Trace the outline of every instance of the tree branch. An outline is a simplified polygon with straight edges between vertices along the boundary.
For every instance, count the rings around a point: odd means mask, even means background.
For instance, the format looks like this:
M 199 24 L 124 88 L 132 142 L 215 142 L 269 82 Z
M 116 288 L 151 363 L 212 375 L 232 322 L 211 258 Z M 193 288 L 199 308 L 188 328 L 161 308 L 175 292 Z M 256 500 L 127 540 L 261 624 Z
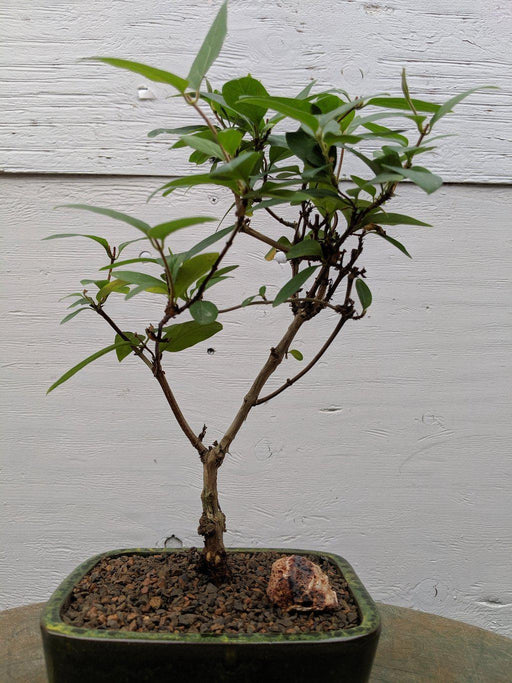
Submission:
M 207 448 L 200 439 L 194 432 L 188 423 L 179 406 L 166 378 L 165 373 L 160 365 L 159 367 L 155 375 L 154 375 L 161 387 L 171 409 L 180 427 L 190 442 L 201 456 L 202 455 L 207 452 Z
M 292 299 L 288 299 L 282 302 L 285 303 L 294 303 L 307 302 L 316 303 L 331 309 L 340 314 L 340 307 L 332 304 L 323 299 L 311 297 L 303 297 L 305 298 Z M 268 300 L 263 301 L 253 301 L 244 305 L 240 304 L 224 309 L 218 311 L 219 314 L 227 313 L 236 310 L 250 306 L 261 305 L 272 305 L 274 301 Z
M 246 419 L 251 409 L 255 404 L 262 389 L 268 379 L 282 361 L 289 348 L 292 341 L 302 325 L 306 321 L 304 316 L 300 311 L 293 319 L 286 332 L 276 347 L 271 348 L 269 356 L 265 364 L 258 374 L 251 387 L 245 396 L 243 402 L 238 411 L 234 419 L 221 440 L 219 445 L 219 449 L 222 454 L 227 452 L 230 445 Z
M 170 407 L 180 427 L 193 446 L 201 455 L 207 451 L 207 448 L 193 431 L 183 414 L 166 379 L 165 374 L 160 365 L 156 369 L 156 364 L 152 363 L 143 353 L 139 348 L 134 345 L 132 347 L 135 354 L 148 366 L 159 383 L 162 389 Z M 123 340 L 130 342 L 130 341 L 118 326 L 103 309 L 98 306 L 93 308 L 116 332 Z
M 135 354 L 151 369 L 153 368 L 153 364 L 151 360 L 146 357 L 139 347 L 132 343 L 131 341 L 110 317 L 99 305 L 91 305 L 91 308 L 97 312 L 114 330 L 123 340 L 129 342 Z M 152 352 L 148 349 L 149 353 Z
M 273 212 L 270 208 L 266 207 L 265 210 L 268 214 L 272 216 L 275 220 L 284 225 L 291 228 L 295 229 L 296 225 L 294 222 L 291 222 L 284 219 Z
M 289 246 L 283 245 L 269 237 L 259 232 L 248 226 L 243 226 L 241 232 L 255 238 L 256 239 L 267 244 L 268 245 L 286 253 L 289 249 Z
M 278 395 L 301 378 L 314 367 L 327 350 L 341 330 L 345 323 L 352 316 L 344 316 L 339 321 L 331 334 L 325 343 L 316 355 L 304 369 L 292 378 L 287 380 L 282 386 L 269 394 L 257 400 L 254 405 L 259 405 L 268 401 Z

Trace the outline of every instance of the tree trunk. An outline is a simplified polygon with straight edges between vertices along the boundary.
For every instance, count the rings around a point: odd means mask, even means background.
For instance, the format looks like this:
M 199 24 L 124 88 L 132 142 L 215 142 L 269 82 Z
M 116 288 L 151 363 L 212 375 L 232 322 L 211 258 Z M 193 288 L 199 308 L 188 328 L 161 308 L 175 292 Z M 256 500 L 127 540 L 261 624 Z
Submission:
M 199 522 L 198 533 L 204 537 L 203 559 L 206 570 L 214 577 L 221 580 L 226 577 L 228 573 L 226 553 L 223 540 L 223 534 L 226 529 L 225 516 L 220 507 L 218 499 L 217 480 L 217 472 L 223 460 L 223 454 L 214 447 L 207 452 L 202 458 L 203 466 L 203 488 L 201 496 L 203 511 Z

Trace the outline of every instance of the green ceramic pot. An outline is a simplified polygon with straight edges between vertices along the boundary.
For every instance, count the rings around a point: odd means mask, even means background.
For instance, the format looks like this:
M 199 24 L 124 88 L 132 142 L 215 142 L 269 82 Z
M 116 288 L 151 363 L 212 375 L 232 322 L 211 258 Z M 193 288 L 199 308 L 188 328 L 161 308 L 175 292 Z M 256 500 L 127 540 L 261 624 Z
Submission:
M 78 628 L 65 624 L 59 615 L 74 586 L 103 558 L 127 554 L 149 555 L 181 551 L 172 549 L 125 549 L 104 553 L 87 560 L 68 576 L 50 598 L 42 614 L 41 626 L 49 683 L 236 683 L 342 683 L 360 683 L 368 680 L 380 633 L 380 619 L 375 605 L 350 565 L 338 555 L 301 550 L 279 549 L 229 549 L 229 553 L 273 551 L 288 554 L 305 554 L 326 557 L 336 564 L 343 575 L 357 603 L 362 618 L 359 626 L 326 634 L 308 634 L 286 635 L 277 634 L 213 635 L 161 633 L 146 633 Z

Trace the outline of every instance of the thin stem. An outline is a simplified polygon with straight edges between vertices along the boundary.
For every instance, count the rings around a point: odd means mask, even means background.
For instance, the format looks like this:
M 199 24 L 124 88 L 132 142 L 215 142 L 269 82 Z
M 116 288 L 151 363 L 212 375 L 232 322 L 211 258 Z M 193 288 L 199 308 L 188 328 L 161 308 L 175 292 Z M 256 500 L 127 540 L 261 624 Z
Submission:
M 221 440 L 219 446 L 220 452 L 225 454 L 228 450 L 230 445 L 246 419 L 251 409 L 255 404 L 262 389 L 268 379 L 282 361 L 289 348 L 291 343 L 302 325 L 305 321 L 303 314 L 299 312 L 293 319 L 286 332 L 276 347 L 271 348 L 269 356 L 244 398 L 242 403 L 234 419 Z
M 269 237 L 261 233 L 246 225 L 241 230 L 241 232 L 248 235 L 277 249 L 286 253 L 289 249 L 289 246 L 283 245 Z
M 344 148 L 341 148 L 337 171 L 336 172 L 336 179 L 338 183 L 340 181 L 339 180 L 341 173 L 342 166 L 344 158 L 344 154 L 345 150 Z
M 131 341 L 125 334 L 110 317 L 99 305 L 91 305 L 91 308 L 97 312 L 112 328 L 124 341 L 130 342 L 132 349 L 137 356 L 151 369 L 153 368 L 153 364 L 150 359 L 148 359 L 140 349 L 140 348 L 131 342 Z M 151 354 L 153 353 L 146 347 L 144 348 Z
M 325 307 L 329 308 L 338 313 L 340 313 L 339 307 L 331 304 L 323 299 L 311 297 L 303 297 L 305 298 L 289 299 L 282 302 L 285 303 L 294 303 L 307 302 L 316 303 Z M 219 314 L 227 313 L 232 311 L 251 306 L 262 305 L 272 305 L 274 301 L 268 300 L 263 301 L 253 301 L 244 305 L 240 304 L 224 309 L 218 311 Z
M 208 449 L 194 432 L 188 423 L 179 406 L 166 378 L 165 373 L 159 365 L 158 369 L 154 375 L 161 387 L 171 409 L 180 427 L 192 445 L 197 450 L 200 455 L 206 453 Z
M 265 210 L 271 216 L 280 223 L 288 227 L 295 229 L 296 225 L 294 222 L 291 222 L 284 219 L 273 212 L 270 208 L 266 207 Z
M 297 381 L 313 368 L 327 350 L 341 330 L 344 325 L 351 316 L 344 316 L 339 321 L 331 334 L 325 343 L 309 364 L 306 365 L 301 372 L 300 372 L 292 378 L 287 380 L 283 385 L 274 391 L 256 401 L 254 405 L 259 405 L 270 400 L 281 393 L 286 389 Z
M 183 306 L 178 310 L 178 314 L 190 307 L 192 304 L 201 299 L 207 285 L 217 270 L 224 257 L 232 245 L 237 234 L 243 230 L 245 220 L 245 204 L 239 197 L 235 195 L 237 203 L 237 223 L 230 236 L 206 277 L 202 281 L 194 296 Z
M 170 407 L 180 427 L 193 446 L 202 455 L 208 450 L 199 438 L 193 431 L 183 414 L 177 402 L 165 376 L 164 372 L 160 366 L 155 370 L 156 363 L 152 363 L 143 353 L 139 348 L 134 345 L 132 347 L 134 352 L 150 369 L 159 383 L 162 389 Z M 118 326 L 102 308 L 98 306 L 91 306 L 116 332 L 122 339 L 131 343 L 131 341 Z
M 197 103 L 197 101 L 191 98 L 187 95 L 184 95 L 186 102 L 193 107 L 196 112 L 201 116 L 209 128 L 213 135 L 217 143 L 221 149 L 224 157 L 226 161 L 229 161 L 231 158 L 222 145 L 218 139 L 218 134 L 216 128 L 206 114 L 205 114 Z

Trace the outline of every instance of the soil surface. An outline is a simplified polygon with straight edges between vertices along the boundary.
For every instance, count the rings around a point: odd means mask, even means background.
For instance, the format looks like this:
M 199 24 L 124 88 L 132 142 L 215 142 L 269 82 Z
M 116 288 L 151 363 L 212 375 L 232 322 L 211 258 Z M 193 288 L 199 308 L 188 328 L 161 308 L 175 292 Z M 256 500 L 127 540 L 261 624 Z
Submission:
M 216 586 L 199 568 L 199 553 L 194 550 L 181 552 L 146 556 L 128 555 L 103 559 L 78 583 L 61 615 L 64 622 L 77 627 L 126 631 L 216 634 L 289 634 L 325 632 L 353 627 L 361 623 L 357 607 L 339 570 L 327 559 L 309 555 L 327 574 L 338 597 L 339 607 L 335 612 L 286 612 L 272 605 L 266 594 L 272 563 L 284 554 L 272 552 L 229 554 L 229 565 L 232 575 L 226 583 Z

